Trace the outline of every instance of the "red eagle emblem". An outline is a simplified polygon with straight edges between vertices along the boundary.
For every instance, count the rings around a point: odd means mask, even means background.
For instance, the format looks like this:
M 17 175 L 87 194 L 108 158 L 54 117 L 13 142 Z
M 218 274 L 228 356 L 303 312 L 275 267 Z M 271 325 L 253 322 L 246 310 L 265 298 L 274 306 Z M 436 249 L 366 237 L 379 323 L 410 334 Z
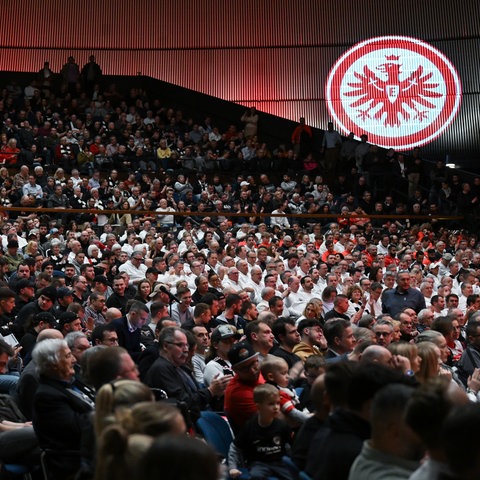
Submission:
M 393 126 L 397 127 L 403 122 L 414 120 L 421 122 L 428 119 L 428 111 L 437 107 L 428 99 L 443 97 L 442 93 L 435 91 L 440 84 L 429 82 L 434 73 L 425 73 L 421 65 L 406 79 L 400 81 L 401 71 L 400 56 L 386 56 L 386 62 L 376 68 L 387 76 L 387 80 L 382 80 L 366 65 L 361 73 L 354 71 L 354 75 L 358 81 L 347 84 L 353 89 L 344 94 L 348 97 L 360 97 L 349 105 L 353 108 L 359 108 L 359 116 L 363 121 L 370 117 L 383 122 L 384 126 Z

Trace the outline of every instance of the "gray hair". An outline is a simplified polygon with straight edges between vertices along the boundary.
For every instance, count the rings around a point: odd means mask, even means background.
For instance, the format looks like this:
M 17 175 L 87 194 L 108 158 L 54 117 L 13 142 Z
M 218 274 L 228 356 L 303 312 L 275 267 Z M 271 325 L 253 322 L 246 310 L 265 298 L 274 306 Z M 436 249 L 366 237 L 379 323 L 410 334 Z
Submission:
M 266 287 L 261 290 L 261 297 L 262 299 L 267 295 L 271 293 L 275 293 L 275 290 L 271 287 Z
M 78 331 L 73 331 L 68 333 L 65 337 L 65 341 L 66 341 L 69 348 L 72 349 L 74 348 L 76 343 L 78 339 L 83 338 L 87 338 L 88 341 L 88 339 L 87 335 L 82 332 Z
M 420 291 L 421 291 L 427 287 L 428 287 L 431 285 L 427 282 L 423 281 L 420 286 L 419 289 L 420 287 Z
M 262 321 L 260 322 L 266 323 L 270 326 L 272 326 L 275 321 L 277 320 L 277 316 L 273 313 L 269 311 L 263 310 L 265 311 L 260 312 L 257 318 L 257 321 Z
M 177 327 L 166 327 L 161 330 L 158 340 L 159 348 L 163 348 L 165 344 L 175 342 L 175 334 L 178 332 L 185 333 L 181 328 Z
M 420 310 L 417 315 L 418 320 L 421 322 L 424 320 L 425 315 L 431 312 L 431 310 L 427 308 L 424 309 Z
M 60 350 L 69 348 L 67 342 L 63 339 L 46 339 L 41 342 L 37 343 L 32 353 L 32 357 L 36 364 L 38 373 L 41 374 L 48 375 L 52 373 L 52 366 L 58 363 L 60 356 Z
M 376 326 L 387 325 L 392 333 L 394 330 L 394 326 L 391 321 L 384 319 L 380 319 L 375 323 L 373 327 L 373 331 L 375 332 L 375 328 Z
M 93 250 L 100 250 L 98 246 L 95 244 L 90 244 L 87 250 L 87 254 L 88 256 L 92 256 Z
M 433 344 L 438 345 L 439 341 L 444 337 L 441 333 L 435 330 L 425 330 L 416 337 L 415 342 L 415 343 L 430 342 L 435 343 Z

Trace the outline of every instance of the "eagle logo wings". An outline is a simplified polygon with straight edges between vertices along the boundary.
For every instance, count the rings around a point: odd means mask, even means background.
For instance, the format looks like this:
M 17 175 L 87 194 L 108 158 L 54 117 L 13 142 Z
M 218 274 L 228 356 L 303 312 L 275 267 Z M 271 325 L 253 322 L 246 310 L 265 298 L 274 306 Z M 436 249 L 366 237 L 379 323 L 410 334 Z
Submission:
M 399 56 L 386 56 L 386 62 L 378 66 L 377 70 L 384 73 L 385 80 L 376 75 L 366 64 L 361 72 L 353 72 L 356 80 L 346 84 L 353 89 L 346 92 L 344 96 L 357 97 L 349 106 L 353 108 L 358 108 L 358 115 L 361 120 L 374 119 L 382 122 L 384 126 L 399 127 L 401 123 L 413 120 L 420 122 L 427 121 L 429 112 L 438 106 L 429 99 L 444 97 L 437 90 L 439 83 L 430 82 L 434 73 L 424 73 L 424 69 L 421 65 L 407 78 L 401 80 L 401 65 Z

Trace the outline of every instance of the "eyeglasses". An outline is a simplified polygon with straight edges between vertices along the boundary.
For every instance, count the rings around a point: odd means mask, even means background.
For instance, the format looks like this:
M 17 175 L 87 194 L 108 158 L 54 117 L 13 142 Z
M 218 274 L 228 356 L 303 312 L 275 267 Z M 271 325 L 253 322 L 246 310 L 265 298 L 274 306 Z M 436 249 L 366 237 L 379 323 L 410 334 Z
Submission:
M 177 347 L 182 349 L 189 348 L 189 347 L 188 343 L 176 342 L 166 341 L 166 343 L 177 346 Z
M 90 348 L 90 346 L 74 346 L 73 349 L 81 351 L 84 351 Z

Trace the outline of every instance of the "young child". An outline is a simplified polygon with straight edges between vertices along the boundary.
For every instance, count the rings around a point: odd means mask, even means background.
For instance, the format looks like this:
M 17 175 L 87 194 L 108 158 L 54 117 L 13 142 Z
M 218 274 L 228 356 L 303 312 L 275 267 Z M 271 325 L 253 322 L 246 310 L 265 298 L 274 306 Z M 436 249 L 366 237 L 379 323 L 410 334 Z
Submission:
M 276 387 L 280 394 L 280 398 L 281 410 L 288 424 L 293 427 L 297 427 L 308 419 L 310 415 L 296 408 L 299 403 L 298 397 L 293 389 L 288 388 L 289 382 L 289 370 L 287 362 L 283 358 L 272 355 L 268 355 L 261 365 L 261 372 L 266 382 Z
M 232 478 L 236 478 L 243 473 L 237 468 L 245 462 L 249 468 L 249 473 L 251 480 L 263 480 L 271 475 L 281 480 L 292 480 L 292 472 L 282 461 L 282 457 L 287 454 L 287 450 L 290 446 L 292 433 L 287 424 L 277 418 L 280 411 L 280 395 L 277 388 L 269 384 L 258 385 L 254 390 L 254 399 L 257 409 L 257 414 L 246 423 L 231 445 L 228 457 L 229 473 Z
M 311 400 L 311 394 L 312 386 L 317 377 L 325 372 L 326 368 L 323 356 L 317 355 L 311 355 L 306 360 L 304 364 L 304 368 L 305 380 L 302 385 L 303 389 L 299 396 L 299 403 L 296 407 L 303 412 L 314 412 L 315 408 Z

